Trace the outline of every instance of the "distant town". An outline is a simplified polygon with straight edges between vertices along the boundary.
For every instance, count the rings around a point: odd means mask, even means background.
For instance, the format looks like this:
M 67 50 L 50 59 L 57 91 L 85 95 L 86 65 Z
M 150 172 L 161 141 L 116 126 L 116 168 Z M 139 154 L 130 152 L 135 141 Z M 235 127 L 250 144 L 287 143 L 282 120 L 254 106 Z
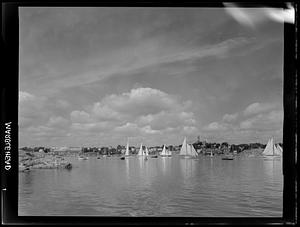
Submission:
M 241 144 L 229 144 L 228 142 L 216 143 L 217 142 L 212 143 L 204 141 L 200 141 L 198 137 L 198 140 L 192 144 L 194 148 L 198 154 L 210 154 L 212 151 L 214 154 L 235 153 L 239 153 L 246 150 L 259 149 L 264 149 L 266 146 L 266 144 L 257 143 Z M 93 153 L 101 155 L 120 155 L 125 153 L 126 147 L 123 145 L 118 145 L 115 147 L 111 146 L 95 147 L 44 147 L 40 146 L 34 147 L 22 147 L 19 149 L 25 151 L 42 152 L 46 153 L 51 152 L 63 152 L 86 153 Z M 150 155 L 155 155 L 159 154 L 162 150 L 164 145 L 155 146 L 147 147 Z M 181 148 L 182 144 L 178 145 L 166 145 L 166 149 L 175 153 L 179 153 Z M 129 152 L 133 155 L 138 153 L 140 147 L 129 146 Z M 282 146 L 282 143 L 277 143 L 281 146 Z M 143 146 L 144 150 L 146 146 Z

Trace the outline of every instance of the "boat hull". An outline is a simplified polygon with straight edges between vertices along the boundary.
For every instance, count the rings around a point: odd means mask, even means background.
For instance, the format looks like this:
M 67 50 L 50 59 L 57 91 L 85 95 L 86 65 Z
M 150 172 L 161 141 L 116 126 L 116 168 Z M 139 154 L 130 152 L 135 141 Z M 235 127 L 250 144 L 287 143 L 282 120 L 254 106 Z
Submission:
M 234 160 L 234 158 L 222 158 L 222 160 Z

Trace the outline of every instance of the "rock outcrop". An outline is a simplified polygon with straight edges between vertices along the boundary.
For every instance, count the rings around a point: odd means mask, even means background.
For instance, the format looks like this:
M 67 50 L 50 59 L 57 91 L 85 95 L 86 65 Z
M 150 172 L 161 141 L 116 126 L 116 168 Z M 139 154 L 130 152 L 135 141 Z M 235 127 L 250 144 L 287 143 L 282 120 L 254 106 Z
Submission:
M 34 152 L 29 152 L 21 150 L 19 150 L 19 171 L 28 171 L 31 169 L 56 169 L 60 168 L 71 169 L 72 167 L 72 163 L 65 161 L 64 157 L 60 155 L 52 154 L 54 153 Z

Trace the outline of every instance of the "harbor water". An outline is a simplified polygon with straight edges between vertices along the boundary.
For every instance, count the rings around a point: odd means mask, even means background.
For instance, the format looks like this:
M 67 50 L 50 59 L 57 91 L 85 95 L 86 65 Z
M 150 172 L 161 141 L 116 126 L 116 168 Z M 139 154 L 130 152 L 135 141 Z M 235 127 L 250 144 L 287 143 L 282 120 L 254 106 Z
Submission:
M 132 156 L 122 160 L 118 157 L 110 157 L 98 159 L 90 156 L 88 160 L 79 160 L 75 157 L 68 157 L 73 164 L 72 170 L 60 169 L 39 169 L 19 173 L 19 215 L 50 216 L 58 215 L 69 216 L 129 216 L 144 217 L 148 216 L 183 217 L 280 217 L 282 213 L 282 199 L 283 185 L 282 164 L 281 159 L 272 159 L 266 160 L 261 157 L 236 156 L 234 160 L 224 160 L 219 156 L 212 157 L 202 156 L 197 159 L 185 159 L 173 154 L 171 158 L 165 157 L 151 158 L 146 159 Z

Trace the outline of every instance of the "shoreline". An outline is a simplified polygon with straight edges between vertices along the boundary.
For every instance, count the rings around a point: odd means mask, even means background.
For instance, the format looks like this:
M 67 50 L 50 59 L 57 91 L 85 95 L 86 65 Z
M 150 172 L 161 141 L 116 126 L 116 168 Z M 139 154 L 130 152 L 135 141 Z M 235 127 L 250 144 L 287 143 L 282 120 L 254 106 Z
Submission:
M 95 157 L 99 157 L 103 158 L 107 157 L 106 155 L 95 153 L 97 152 L 88 152 L 84 153 L 80 152 L 72 152 L 68 151 L 62 152 L 57 152 L 55 151 L 46 153 L 42 151 L 37 152 L 29 151 L 19 150 L 19 172 L 24 172 L 29 171 L 35 169 L 72 169 L 74 164 L 64 158 L 71 157 L 86 156 Z M 251 149 L 249 150 L 245 150 L 233 155 L 254 155 L 260 156 L 263 149 Z M 221 152 L 214 150 L 214 156 L 222 156 L 227 154 L 225 153 Z M 203 151 L 197 155 L 202 157 L 208 156 L 208 151 Z M 114 157 L 121 157 L 123 154 L 115 154 L 107 156 Z M 178 154 L 178 152 L 173 152 L 173 154 Z M 133 153 L 132 156 L 136 156 Z

